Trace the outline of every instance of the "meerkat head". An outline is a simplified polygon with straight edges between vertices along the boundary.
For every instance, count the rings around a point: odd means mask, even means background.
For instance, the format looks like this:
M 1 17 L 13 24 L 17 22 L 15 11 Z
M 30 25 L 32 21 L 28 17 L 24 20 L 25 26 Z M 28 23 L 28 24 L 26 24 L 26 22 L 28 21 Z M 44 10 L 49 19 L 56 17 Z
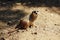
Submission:
M 39 11 L 34 11 L 31 13 L 33 13 L 37 14 L 38 12 Z
M 32 11 L 32 14 L 30 14 L 34 16 L 31 17 L 34 17 L 38 16 L 38 11 Z

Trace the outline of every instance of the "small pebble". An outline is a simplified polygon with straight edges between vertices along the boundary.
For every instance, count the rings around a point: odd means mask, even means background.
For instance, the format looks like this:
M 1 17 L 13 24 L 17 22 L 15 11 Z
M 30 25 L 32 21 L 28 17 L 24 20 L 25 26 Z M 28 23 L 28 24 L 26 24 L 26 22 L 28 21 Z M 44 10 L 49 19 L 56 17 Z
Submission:
M 53 24 L 56 26 L 60 26 L 60 24 Z
M 37 34 L 37 32 L 33 33 L 36 34 Z
M 53 24 L 56 25 L 58 24 Z
M 34 27 L 37 28 L 37 26 Z
M 45 31 L 45 28 L 42 29 Z
M 48 9 L 44 10 L 47 11 L 47 10 Z
M 30 33 L 33 34 L 37 35 L 37 32 L 33 32 L 35 33 Z

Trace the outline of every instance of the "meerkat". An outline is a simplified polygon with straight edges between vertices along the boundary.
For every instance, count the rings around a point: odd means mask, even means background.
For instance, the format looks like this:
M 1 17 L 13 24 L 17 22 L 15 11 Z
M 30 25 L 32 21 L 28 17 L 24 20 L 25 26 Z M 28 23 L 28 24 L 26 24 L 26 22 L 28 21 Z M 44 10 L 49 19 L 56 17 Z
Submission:
M 21 19 L 19 23 L 15 28 L 16 30 L 9 32 L 7 33 L 13 33 L 11 32 L 18 31 L 20 29 L 27 29 L 29 27 L 33 26 L 33 23 L 36 19 L 38 15 L 37 12 L 39 11 L 34 11 L 30 14 L 29 19 L 29 21 L 26 21 L 22 19 L 22 21 Z
M 37 12 L 39 11 L 33 11 L 29 17 L 30 26 L 33 26 L 33 22 L 37 19 L 38 13 Z
M 16 27 L 16 28 L 21 29 L 25 29 L 29 26 L 29 22 L 22 20 L 21 19 L 19 23 Z
M 33 26 L 33 23 L 36 19 L 38 15 L 37 12 L 39 11 L 34 11 L 30 14 L 29 18 L 29 22 L 22 20 L 21 19 L 19 23 L 16 27 L 16 28 L 21 29 L 26 29 L 28 27 Z

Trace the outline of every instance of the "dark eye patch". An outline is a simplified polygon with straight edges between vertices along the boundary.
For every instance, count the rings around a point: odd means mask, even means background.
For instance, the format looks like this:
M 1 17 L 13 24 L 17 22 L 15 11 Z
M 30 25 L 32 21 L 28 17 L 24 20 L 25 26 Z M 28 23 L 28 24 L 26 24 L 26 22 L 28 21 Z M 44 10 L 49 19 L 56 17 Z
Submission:
M 36 14 L 38 13 L 33 13 Z
M 33 11 L 32 13 L 38 14 L 36 13 L 40 11 L 38 11 Z
M 36 11 L 33 11 L 33 13 L 36 13 Z

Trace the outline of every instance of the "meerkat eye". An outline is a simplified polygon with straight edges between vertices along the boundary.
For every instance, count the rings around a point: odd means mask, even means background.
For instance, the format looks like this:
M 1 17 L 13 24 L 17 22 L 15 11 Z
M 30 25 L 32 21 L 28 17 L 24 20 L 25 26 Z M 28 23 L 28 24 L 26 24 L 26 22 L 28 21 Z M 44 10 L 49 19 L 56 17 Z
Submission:
M 36 13 L 36 11 L 33 12 Z
M 36 13 L 36 11 L 32 11 L 32 13 Z
M 35 14 L 37 14 L 37 11 L 34 11 Z
M 37 12 L 39 12 L 38 10 Z

